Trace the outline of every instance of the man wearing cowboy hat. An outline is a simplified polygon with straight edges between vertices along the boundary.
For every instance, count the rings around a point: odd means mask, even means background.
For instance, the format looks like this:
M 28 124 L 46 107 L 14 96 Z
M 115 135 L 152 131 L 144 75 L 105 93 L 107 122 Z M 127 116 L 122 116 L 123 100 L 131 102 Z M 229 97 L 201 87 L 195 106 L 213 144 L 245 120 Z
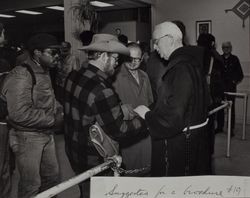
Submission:
M 113 89 L 111 80 L 108 78 L 115 73 L 115 68 L 117 64 L 119 54 L 125 55 L 129 55 L 129 51 L 128 48 L 118 41 L 117 37 L 109 34 L 95 34 L 90 44 L 79 49 L 82 50 L 91 51 L 93 54 L 93 59 L 90 60 L 87 67 L 83 67 L 78 71 L 72 71 L 68 77 L 65 86 L 65 99 L 64 103 L 65 119 L 65 141 L 66 151 L 72 167 L 74 171 L 78 174 L 88 169 L 101 163 L 100 158 L 94 148 L 90 145 L 89 140 L 88 133 L 90 126 L 97 122 L 107 134 L 109 136 L 113 139 L 119 141 L 130 136 L 137 134 L 145 126 L 142 119 L 134 116 L 132 109 L 127 108 L 128 106 L 122 105 L 118 96 Z M 83 193 L 81 186 L 81 193 Z

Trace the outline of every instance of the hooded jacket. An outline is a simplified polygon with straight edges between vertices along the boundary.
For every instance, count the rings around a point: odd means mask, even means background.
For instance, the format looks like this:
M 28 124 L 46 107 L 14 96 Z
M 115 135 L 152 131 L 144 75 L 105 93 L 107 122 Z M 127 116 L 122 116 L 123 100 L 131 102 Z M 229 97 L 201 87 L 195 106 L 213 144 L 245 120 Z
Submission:
M 145 118 L 151 137 L 158 143 L 153 143 L 152 164 L 153 175 L 158 176 L 167 174 L 165 172 L 166 167 L 165 162 L 165 157 L 166 149 L 165 140 L 167 140 L 167 149 L 169 165 L 168 170 L 168 175 L 184 175 L 185 163 L 185 136 L 182 130 L 186 127 L 200 124 L 206 121 L 207 117 L 209 100 L 208 87 L 206 81 L 203 65 L 203 51 L 201 47 L 188 46 L 179 48 L 172 53 L 169 59 L 169 63 L 161 80 L 160 86 L 157 91 L 158 99 L 153 110 L 146 113 Z M 206 164 L 208 159 L 203 159 L 208 157 L 207 152 L 206 134 L 205 131 L 206 127 L 193 130 L 191 134 L 196 131 L 199 133 L 191 136 L 192 144 L 196 145 L 194 149 L 191 144 L 191 148 L 198 153 L 198 156 L 191 156 L 191 169 L 190 174 L 204 174 L 207 170 Z

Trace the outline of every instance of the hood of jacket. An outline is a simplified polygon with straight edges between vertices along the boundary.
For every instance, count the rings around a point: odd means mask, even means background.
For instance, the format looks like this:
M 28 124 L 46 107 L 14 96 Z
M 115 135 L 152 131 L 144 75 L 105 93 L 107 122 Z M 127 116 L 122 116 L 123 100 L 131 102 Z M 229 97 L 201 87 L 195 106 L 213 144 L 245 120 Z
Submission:
M 169 58 L 169 61 L 177 60 L 181 59 L 183 61 L 190 61 L 195 65 L 199 67 L 203 67 L 204 57 L 204 49 L 203 47 L 195 46 L 186 46 L 179 48 L 174 51 Z M 171 66 L 171 64 L 168 65 Z

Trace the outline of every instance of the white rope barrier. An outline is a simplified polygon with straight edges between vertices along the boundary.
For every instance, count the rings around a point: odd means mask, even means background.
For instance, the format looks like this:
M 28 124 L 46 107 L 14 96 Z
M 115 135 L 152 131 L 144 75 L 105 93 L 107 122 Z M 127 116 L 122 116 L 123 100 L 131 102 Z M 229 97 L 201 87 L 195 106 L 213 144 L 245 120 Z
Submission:
M 208 112 L 210 113 L 207 114 L 211 115 L 219 111 L 220 110 L 225 108 L 229 106 L 229 105 L 228 101 L 222 101 L 223 105 L 220 106 Z
M 222 109 L 227 108 L 228 108 L 228 120 L 227 135 L 227 151 L 226 156 L 229 157 L 230 157 L 230 153 L 231 139 L 231 115 L 232 101 L 222 101 L 222 105 L 210 111 L 208 114 L 211 115 L 217 112 Z
M 49 198 L 54 196 L 67 189 L 84 181 L 95 175 L 104 171 L 110 168 L 115 164 L 116 167 L 119 167 L 121 164 L 121 157 L 119 156 L 114 156 L 102 164 L 99 165 L 81 174 L 74 177 L 55 186 L 35 196 L 35 198 Z M 118 175 L 115 170 L 114 176 L 118 176 Z
M 241 93 L 227 92 L 223 92 L 227 95 L 235 96 L 239 97 L 243 97 L 244 98 L 243 107 L 243 120 L 242 135 L 242 140 L 246 140 L 246 128 L 247 116 L 247 112 L 248 98 L 248 94 L 246 93 Z
M 73 186 L 78 184 L 88 179 L 93 176 L 106 170 L 112 167 L 120 167 L 121 163 L 122 160 L 120 156 L 114 156 L 102 164 L 99 165 L 85 172 L 74 177 L 55 186 L 35 196 L 35 198 L 49 198 L 54 196 Z M 229 109 L 228 114 L 228 120 L 231 120 L 231 110 L 232 102 L 230 101 L 223 101 L 221 106 L 218 107 L 214 109 L 209 112 L 209 116 L 217 112 L 222 109 L 227 108 Z M 231 122 L 228 122 L 228 128 L 227 149 L 227 157 L 230 157 L 230 150 L 231 130 Z M 113 170 L 114 172 L 114 176 L 119 176 L 119 174 L 117 171 Z

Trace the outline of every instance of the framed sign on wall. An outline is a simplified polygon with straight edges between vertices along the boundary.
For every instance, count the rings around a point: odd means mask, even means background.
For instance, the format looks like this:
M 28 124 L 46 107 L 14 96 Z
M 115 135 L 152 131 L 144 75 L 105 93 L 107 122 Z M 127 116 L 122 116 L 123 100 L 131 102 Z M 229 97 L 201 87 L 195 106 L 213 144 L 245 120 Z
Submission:
M 212 33 L 212 21 L 210 20 L 203 20 L 201 21 L 196 21 L 196 40 L 197 40 L 200 34 L 205 33 Z

